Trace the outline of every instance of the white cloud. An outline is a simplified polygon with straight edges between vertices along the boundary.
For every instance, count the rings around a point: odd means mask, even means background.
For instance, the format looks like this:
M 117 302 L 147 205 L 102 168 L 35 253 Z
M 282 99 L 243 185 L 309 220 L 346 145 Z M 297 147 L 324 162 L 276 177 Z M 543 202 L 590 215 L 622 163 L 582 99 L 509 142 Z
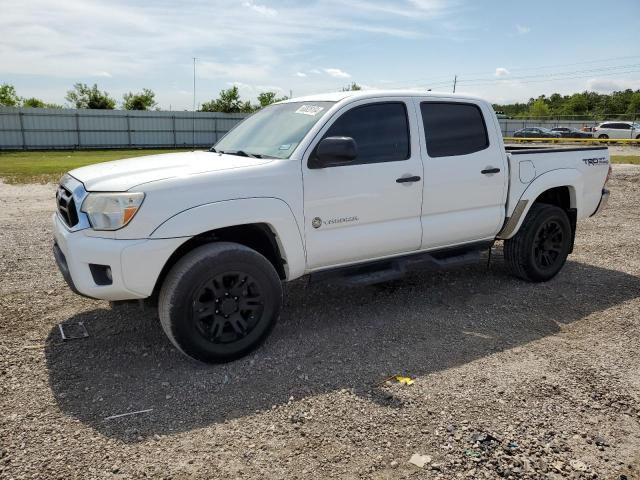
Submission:
M 614 91 L 619 91 L 624 90 L 628 88 L 637 88 L 638 82 L 622 79 L 594 78 L 587 81 L 587 89 L 590 90 L 602 93 L 610 93 Z
M 409 0 L 409 3 L 416 7 L 417 9 L 429 12 L 435 13 L 439 12 L 445 8 L 445 2 L 442 0 Z
M 236 86 L 239 90 L 242 95 L 254 96 L 262 92 L 274 92 L 279 93 L 284 91 L 281 87 L 274 85 L 258 85 L 241 82 L 227 82 L 227 86 Z
M 65 0 L 61 3 L 45 0 L 0 1 L 1 62 L 0 78 L 9 79 L 30 76 L 38 81 L 39 87 L 33 87 L 34 81 L 12 80 L 19 91 L 26 93 L 31 87 L 34 97 L 54 86 L 51 102 L 62 103 L 66 89 L 76 82 L 98 82 L 116 98 L 129 89 L 145 86 L 153 89 L 162 105 L 180 108 L 185 103 L 177 91 L 190 91 L 192 79 L 192 57 L 198 57 L 197 68 L 198 96 L 209 98 L 228 82 L 239 81 L 250 85 L 278 83 L 305 93 L 335 88 L 333 78 L 350 78 L 349 74 L 337 68 L 323 70 L 311 67 L 341 61 L 339 54 L 333 54 L 329 42 L 372 41 L 384 42 L 389 38 L 424 38 L 437 32 L 450 39 L 450 32 L 441 25 L 448 20 L 458 22 L 459 18 L 452 15 L 452 2 L 441 0 L 404 0 L 398 3 L 387 0 L 328 0 L 309 2 L 262 0 L 184 0 L 180 3 L 116 0 Z M 439 22 L 431 21 L 437 14 Z
M 256 4 L 250 1 L 246 1 L 242 4 L 244 8 L 248 8 L 262 15 L 269 17 L 274 17 L 279 13 L 275 9 L 268 7 L 265 5 Z
M 519 25 L 521 24 L 516 24 L 515 29 L 516 27 L 517 32 L 522 35 L 527 34 L 531 31 L 531 28 L 527 26 Z
M 324 71 L 326 73 L 332 77 L 337 78 L 351 78 L 350 74 L 341 70 L 337 68 L 325 68 Z
M 253 80 L 267 77 L 270 70 L 269 65 L 264 65 L 249 63 L 228 63 L 205 61 L 201 61 L 196 64 L 197 77 L 208 79 L 228 78 Z
M 510 74 L 510 73 L 507 69 L 502 67 L 498 67 L 495 71 L 495 76 L 500 77 L 506 76 Z

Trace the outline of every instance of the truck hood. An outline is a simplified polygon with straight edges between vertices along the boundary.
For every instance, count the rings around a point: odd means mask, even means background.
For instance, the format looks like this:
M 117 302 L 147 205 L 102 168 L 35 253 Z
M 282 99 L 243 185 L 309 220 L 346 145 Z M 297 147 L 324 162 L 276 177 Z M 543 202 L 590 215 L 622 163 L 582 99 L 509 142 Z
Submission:
M 272 159 L 261 159 L 222 154 L 204 151 L 194 151 L 153 155 L 95 164 L 70 171 L 69 174 L 83 183 L 87 191 L 126 191 L 141 184 L 178 177 L 182 177 L 196 174 L 242 168 L 247 168 L 272 162 Z

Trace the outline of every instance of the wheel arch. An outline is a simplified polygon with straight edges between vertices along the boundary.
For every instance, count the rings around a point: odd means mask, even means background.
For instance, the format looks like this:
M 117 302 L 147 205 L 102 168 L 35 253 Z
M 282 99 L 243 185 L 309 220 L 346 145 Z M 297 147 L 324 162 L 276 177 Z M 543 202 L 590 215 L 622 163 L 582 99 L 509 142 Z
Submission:
M 516 205 L 510 218 L 506 221 L 505 225 L 497 237 L 501 239 L 508 239 L 513 237 L 518 231 L 532 206 L 537 203 L 545 203 L 557 206 L 567 211 L 574 233 L 578 214 L 581 209 L 583 187 L 580 172 L 574 169 L 559 169 L 547 172 L 536 178 L 523 192 Z
M 291 280 L 302 275 L 307 267 L 302 237 L 295 218 L 289 206 L 283 200 L 272 198 L 250 198 L 210 203 L 186 210 L 168 219 L 153 231 L 151 238 L 166 238 L 191 237 L 174 251 L 165 264 L 156 282 L 157 291 L 167 273 L 177 260 L 198 246 L 215 241 L 229 241 L 244 245 L 257 251 L 263 255 L 273 264 L 281 279 Z
M 287 280 L 287 260 L 283 257 L 283 253 L 276 236 L 269 225 L 264 223 L 235 225 L 206 231 L 192 237 L 177 248 L 166 261 L 159 274 L 154 289 L 154 295 L 158 293 L 168 273 L 175 264 L 188 253 L 203 245 L 215 242 L 233 242 L 248 247 L 264 256 L 274 267 L 281 280 Z

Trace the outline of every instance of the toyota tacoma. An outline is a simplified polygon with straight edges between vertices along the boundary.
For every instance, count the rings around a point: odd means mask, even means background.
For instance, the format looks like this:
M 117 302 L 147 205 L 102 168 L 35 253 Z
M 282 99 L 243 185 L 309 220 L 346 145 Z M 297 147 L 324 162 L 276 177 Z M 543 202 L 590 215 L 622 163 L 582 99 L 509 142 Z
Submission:
M 146 299 L 157 304 L 161 325 L 172 343 L 184 354 L 204 362 L 228 361 L 248 353 L 265 339 L 278 320 L 283 302 L 283 283 L 308 275 L 352 285 L 377 283 L 393 279 L 414 268 L 443 268 L 476 260 L 499 239 L 504 241 L 505 264 L 515 276 L 530 282 L 547 282 L 559 272 L 573 248 L 577 221 L 595 214 L 605 206 L 608 197 L 609 155 L 606 147 L 567 148 L 505 147 L 493 107 L 487 101 L 466 95 L 408 91 L 361 91 L 323 94 L 283 101 L 258 111 L 234 127 L 208 151 L 170 153 L 97 164 L 76 169 L 63 176 L 57 191 L 57 211 L 53 214 L 55 259 L 68 285 L 79 295 L 112 301 Z

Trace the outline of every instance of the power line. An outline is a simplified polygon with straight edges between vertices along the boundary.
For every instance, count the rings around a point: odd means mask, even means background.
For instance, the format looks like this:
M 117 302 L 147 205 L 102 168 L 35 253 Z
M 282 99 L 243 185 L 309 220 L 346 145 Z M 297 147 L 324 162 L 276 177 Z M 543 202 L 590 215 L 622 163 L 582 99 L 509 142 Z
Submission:
M 509 67 L 513 72 L 535 70 L 582 65 L 607 62 L 618 60 L 640 58 L 640 55 L 632 55 L 634 56 L 611 57 L 606 59 L 594 60 L 564 64 L 560 64 L 522 68 L 513 68 Z M 422 85 L 427 84 L 431 87 L 438 86 L 450 85 L 450 75 L 444 75 L 411 80 L 402 81 L 403 85 Z M 495 75 L 495 72 L 489 72 L 485 71 L 458 73 L 460 83 L 465 83 L 471 80 L 463 80 L 465 76 L 478 75 Z M 591 69 L 583 70 L 578 71 L 600 71 L 615 68 L 621 68 L 631 66 L 635 66 L 635 64 L 630 65 L 608 65 Z M 555 74 L 564 73 L 574 73 L 572 72 L 555 72 Z M 552 75 L 553 73 L 539 74 L 537 75 Z M 491 80 L 491 78 L 483 78 L 480 80 Z M 513 79 L 514 77 L 508 77 Z
M 595 73 L 620 69 L 626 69 L 640 67 L 640 64 L 631 64 L 627 65 L 611 66 L 606 67 L 591 69 L 549 73 L 535 74 L 531 75 L 515 76 L 508 75 L 503 78 L 497 77 L 473 78 L 460 81 L 466 83 L 478 81 L 489 81 L 505 79 L 506 80 L 515 80 L 535 78 L 545 77 L 549 77 L 587 73 Z
M 640 64 L 632 64 L 628 65 L 611 66 L 595 69 L 578 70 L 552 73 L 517 76 L 493 77 L 464 79 L 464 77 L 457 79 L 457 84 L 467 86 L 478 86 L 496 84 L 503 84 L 507 82 L 517 81 L 520 84 L 547 82 L 591 77 L 595 75 L 602 76 L 619 75 L 633 73 L 637 73 Z M 449 79 L 448 81 L 425 83 L 408 85 L 404 84 L 404 88 L 425 88 L 444 87 L 451 84 Z M 396 86 L 396 88 L 403 88 L 403 86 Z
M 517 80 L 518 84 L 542 83 L 576 79 L 590 78 L 594 75 L 591 74 L 587 75 L 580 75 L 558 76 L 551 78 L 536 79 L 523 81 Z M 467 86 L 478 86 L 498 84 L 507 82 L 512 79 L 498 79 L 494 80 L 467 84 Z M 602 73 L 597 76 L 607 76 L 627 74 L 640 72 L 640 69 L 634 69 L 636 70 L 616 71 L 617 72 Z M 462 80 L 458 83 L 464 83 Z

